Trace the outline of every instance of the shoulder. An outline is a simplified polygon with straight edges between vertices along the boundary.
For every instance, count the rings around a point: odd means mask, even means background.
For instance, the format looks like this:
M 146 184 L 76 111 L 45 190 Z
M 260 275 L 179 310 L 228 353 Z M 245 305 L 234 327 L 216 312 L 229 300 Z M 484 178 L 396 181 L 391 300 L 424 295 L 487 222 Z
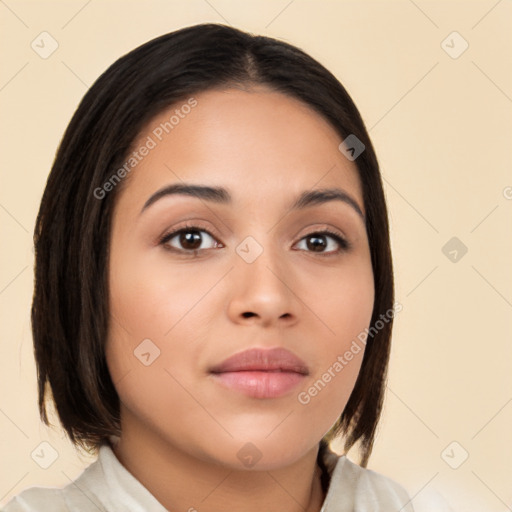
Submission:
M 382 474 L 370 469 L 364 468 L 352 462 L 345 457 L 345 464 L 347 467 L 347 472 L 351 475 L 356 486 L 356 503 L 362 501 L 377 505 L 381 505 L 383 511 L 387 510 L 397 506 L 402 507 L 403 512 L 412 512 L 411 499 L 405 489 L 398 483 L 392 479 Z M 383 504 L 389 508 L 382 507 Z
M 12 498 L 0 511 L 1 512 L 66 512 L 73 510 L 101 512 L 105 510 L 98 495 L 101 488 L 102 476 L 101 467 L 98 460 L 91 464 L 72 482 L 61 488 L 39 487 L 30 487 Z
M 420 496 L 410 497 L 405 488 L 393 480 L 375 471 L 360 466 L 352 462 L 345 456 L 338 456 L 330 457 L 330 464 L 333 469 L 329 489 L 321 512 L 351 512 L 355 510 L 359 512 L 425 512 L 454 512 L 442 494 L 432 491 L 422 492 Z
M 67 512 L 68 508 L 61 494 L 61 489 L 38 487 L 33 487 L 23 491 L 19 494 L 11 499 L 1 510 L 1 512 Z
M 389 512 L 399 510 L 403 512 L 414 512 L 409 495 L 403 487 L 393 480 L 375 471 L 360 466 L 352 462 L 345 456 L 340 456 L 332 474 L 331 481 L 322 512 L 342 512 L 356 510 L 362 512 Z
M 106 510 L 97 496 L 91 494 L 89 490 L 76 487 L 72 484 L 61 489 L 56 488 L 32 487 L 25 490 L 11 499 L 4 507 L 0 509 L 0 512 L 66 512 L 78 510 L 81 512 L 103 512 Z
M 10 501 L 1 512 L 65 512 L 69 511 L 92 512 L 118 512 L 122 510 L 141 510 L 155 512 L 162 512 L 166 510 L 156 499 L 121 463 L 117 458 L 111 446 L 105 444 L 99 448 L 98 458 L 87 467 L 83 471 L 76 479 L 63 488 L 51 488 L 35 487 L 24 490 Z
M 81 512 L 103 512 L 106 510 L 99 499 L 87 489 L 81 488 L 75 486 L 78 480 L 63 488 L 59 488 L 33 487 L 26 489 L 11 499 L 0 511 L 1 512 L 66 512 L 78 510 Z

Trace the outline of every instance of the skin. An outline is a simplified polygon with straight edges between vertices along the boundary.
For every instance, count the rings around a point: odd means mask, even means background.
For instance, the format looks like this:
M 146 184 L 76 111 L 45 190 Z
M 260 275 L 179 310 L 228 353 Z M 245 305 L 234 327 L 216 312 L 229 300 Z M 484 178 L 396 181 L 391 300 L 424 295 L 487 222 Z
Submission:
M 356 166 L 337 149 L 342 140 L 329 123 L 304 103 L 261 86 L 249 89 L 212 90 L 196 95 L 198 105 L 134 168 L 121 189 L 113 218 L 109 272 L 111 320 L 106 354 L 108 366 L 121 401 L 122 436 L 114 451 L 121 463 L 168 509 L 186 511 L 319 511 L 323 500 L 316 460 L 319 442 L 342 413 L 357 378 L 363 355 L 363 349 L 306 405 L 299 403 L 297 395 L 317 381 L 370 323 L 374 299 L 373 272 L 364 221 L 351 205 L 336 200 L 291 212 L 288 206 L 304 191 L 338 186 L 351 196 L 364 214 L 362 192 Z M 302 384 L 284 396 L 270 399 L 253 398 L 218 385 L 208 370 L 235 353 L 254 347 L 267 348 L 284 347 L 305 361 L 311 371 Z M 164 186 L 181 182 L 226 187 L 234 199 L 230 206 L 183 195 L 165 196 L 140 213 L 148 198 Z M 200 250 L 195 252 L 178 235 L 166 244 L 175 247 L 175 253 L 158 242 L 162 236 L 186 225 L 198 225 L 213 235 L 201 231 Z M 348 240 L 351 248 L 345 250 L 329 235 L 321 239 L 327 245 L 316 252 L 309 235 L 330 228 Z M 264 251 L 250 264 L 236 252 L 237 246 L 250 235 Z M 133 352 L 147 338 L 161 351 L 151 365 L 144 365 Z M 236 454 L 249 441 L 262 458 L 251 468 L 243 464 Z M 140 136 L 135 147 L 173 113 L 175 106 L 157 116 Z

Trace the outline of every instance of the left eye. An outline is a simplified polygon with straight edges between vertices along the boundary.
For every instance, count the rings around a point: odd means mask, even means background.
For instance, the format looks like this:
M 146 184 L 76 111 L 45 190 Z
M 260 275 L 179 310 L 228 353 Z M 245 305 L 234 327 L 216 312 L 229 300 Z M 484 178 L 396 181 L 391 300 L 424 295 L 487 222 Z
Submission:
M 328 253 L 335 253 L 348 248 L 348 242 L 336 233 L 332 233 L 328 231 L 323 231 L 309 234 L 302 238 L 300 242 L 304 243 L 307 251 L 325 254 Z M 327 242 L 330 238 L 331 243 Z

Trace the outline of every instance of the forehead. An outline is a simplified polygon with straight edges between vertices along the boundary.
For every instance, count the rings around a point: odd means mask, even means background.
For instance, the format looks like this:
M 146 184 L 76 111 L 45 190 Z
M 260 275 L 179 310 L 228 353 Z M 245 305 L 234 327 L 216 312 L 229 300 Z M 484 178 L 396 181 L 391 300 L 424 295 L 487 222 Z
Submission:
M 245 90 L 238 89 L 210 90 L 184 99 L 158 114 L 143 130 L 133 146 L 135 151 L 144 146 L 151 147 L 130 173 L 126 189 L 122 192 L 139 204 L 138 196 L 147 196 L 164 185 L 183 181 L 222 186 L 232 191 L 235 202 L 244 196 L 265 202 L 286 201 L 284 194 L 295 197 L 306 189 L 336 186 L 350 192 L 364 210 L 361 187 L 356 165 L 347 159 L 338 149 L 342 139 L 328 122 L 308 105 L 287 95 L 260 86 Z

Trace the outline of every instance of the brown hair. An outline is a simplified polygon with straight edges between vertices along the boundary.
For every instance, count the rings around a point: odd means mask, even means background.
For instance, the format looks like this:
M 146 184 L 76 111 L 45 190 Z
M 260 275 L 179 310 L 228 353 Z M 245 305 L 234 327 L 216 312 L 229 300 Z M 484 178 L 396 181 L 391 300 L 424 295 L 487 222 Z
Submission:
M 328 70 L 297 47 L 268 37 L 255 36 L 221 24 L 201 24 L 182 29 L 151 40 L 120 58 L 100 76 L 81 101 L 67 128 L 56 155 L 44 192 L 35 227 L 35 288 L 32 307 L 32 328 L 38 377 L 39 409 L 43 422 L 48 425 L 45 394 L 51 392 L 59 418 L 71 441 L 92 454 L 110 438 L 121 433 L 119 399 L 106 364 L 104 349 L 109 324 L 108 253 L 112 215 L 120 185 L 100 199 L 94 194 L 122 165 L 132 145 L 144 126 L 161 111 L 184 98 L 214 88 L 262 84 L 311 106 L 330 123 L 343 139 L 354 134 L 366 148 L 355 161 L 362 186 L 375 289 L 372 326 L 382 313 L 392 308 L 394 299 L 393 276 L 386 205 L 377 158 L 360 114 L 346 90 Z M 359 442 L 361 453 L 361 465 L 366 466 L 371 451 L 383 400 L 392 326 L 391 319 L 367 343 L 362 365 L 354 389 L 333 433 L 344 435 L 346 451 Z

